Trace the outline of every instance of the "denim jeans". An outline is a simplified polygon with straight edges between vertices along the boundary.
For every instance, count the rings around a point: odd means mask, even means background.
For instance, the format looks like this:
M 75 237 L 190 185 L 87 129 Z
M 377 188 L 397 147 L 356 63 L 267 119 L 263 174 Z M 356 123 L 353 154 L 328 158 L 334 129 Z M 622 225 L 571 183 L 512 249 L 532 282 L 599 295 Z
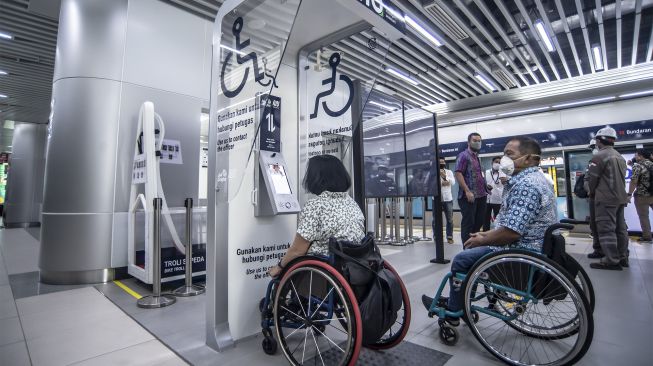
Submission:
M 477 198 L 471 203 L 464 197 L 458 199 L 459 204 L 462 215 L 461 228 L 461 237 L 463 245 L 469 238 L 471 233 L 479 232 L 483 224 L 485 214 L 487 197 L 481 197 Z
M 446 226 L 446 235 L 447 239 L 453 238 L 453 201 L 446 202 L 441 202 L 442 206 L 442 210 L 445 214 Z M 441 231 L 436 231 L 435 224 L 435 216 L 432 219 L 432 231 L 435 240 L 435 234 Z
M 457 311 L 463 309 L 464 300 L 463 295 L 464 289 L 455 287 L 452 280 L 456 273 L 466 274 L 478 260 L 487 254 L 493 251 L 492 247 L 484 246 L 483 246 L 465 250 L 459 253 L 453 258 L 451 266 L 452 278 L 449 283 L 450 289 L 448 304 L 447 306 L 450 311 Z

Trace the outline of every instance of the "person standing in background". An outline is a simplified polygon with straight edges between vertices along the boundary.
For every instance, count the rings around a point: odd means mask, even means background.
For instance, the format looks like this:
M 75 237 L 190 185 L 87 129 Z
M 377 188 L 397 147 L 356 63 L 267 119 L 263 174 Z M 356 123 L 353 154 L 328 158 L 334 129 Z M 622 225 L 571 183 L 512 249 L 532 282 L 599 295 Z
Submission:
M 591 259 L 599 259 L 604 257 L 599 241 L 599 236 L 597 231 L 596 222 L 596 218 L 594 204 L 594 197 L 588 197 L 589 205 L 589 223 L 592 241 L 593 252 L 588 254 L 587 257 Z M 596 145 L 595 139 L 591 139 L 588 148 L 592 151 L 592 155 L 596 155 L 599 151 Z M 589 192 L 589 177 L 588 173 L 589 167 L 589 162 L 588 167 L 585 172 L 584 187 L 587 192 Z
M 594 200 L 596 223 L 601 248 L 604 256 L 599 262 L 591 263 L 590 267 L 595 269 L 614 270 L 622 270 L 622 267 L 629 267 L 628 254 L 628 245 L 629 241 L 624 214 L 624 209 L 628 199 L 625 187 L 625 178 L 627 166 L 624 159 L 613 147 L 617 138 L 616 131 L 610 127 L 604 127 L 597 132 L 595 138 L 599 152 L 593 156 L 588 168 L 589 184 L 589 194 Z
M 453 204 L 452 187 L 455 182 L 454 173 L 450 170 L 446 168 L 446 163 L 444 158 L 440 158 L 439 161 L 440 176 L 442 209 L 444 213 L 446 221 L 446 231 L 447 243 L 453 244 Z M 434 236 L 442 231 L 436 231 L 435 224 L 435 217 L 432 220 L 433 235 Z
M 474 132 L 468 135 L 468 148 L 460 153 L 457 158 L 455 170 L 455 176 L 456 180 L 459 185 L 458 200 L 462 215 L 461 228 L 461 234 L 462 242 L 465 243 L 469 238 L 471 233 L 479 232 L 482 227 L 485 213 L 487 197 L 488 194 L 483 173 L 478 155 L 482 145 L 482 139 L 479 133 Z
M 485 218 L 483 226 L 483 231 L 489 231 L 490 229 L 491 223 L 499 212 L 502 200 L 503 188 L 507 181 L 507 177 L 504 173 L 500 171 L 500 163 L 501 157 L 494 157 L 492 160 L 492 168 L 485 171 L 485 179 L 488 191 L 487 201 L 485 213 Z
M 633 164 L 632 175 L 628 190 L 629 202 L 630 204 L 630 197 L 634 196 L 634 201 L 637 213 L 639 218 L 642 231 L 642 236 L 638 241 L 642 243 L 650 244 L 653 240 L 651 232 L 651 223 L 649 217 L 649 209 L 653 209 L 653 178 L 650 173 L 653 172 L 653 162 L 648 159 L 649 152 L 643 149 L 637 149 L 634 160 L 637 163 Z

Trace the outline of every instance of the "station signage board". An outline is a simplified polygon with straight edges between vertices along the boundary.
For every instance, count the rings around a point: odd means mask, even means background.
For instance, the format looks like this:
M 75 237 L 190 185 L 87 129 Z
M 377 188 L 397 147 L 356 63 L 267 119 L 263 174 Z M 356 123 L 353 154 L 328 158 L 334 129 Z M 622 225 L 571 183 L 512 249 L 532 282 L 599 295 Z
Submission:
M 383 19 L 386 22 L 403 34 L 406 34 L 406 26 L 403 12 L 396 7 L 390 0 L 356 0 L 361 4 L 368 8 L 372 12 Z

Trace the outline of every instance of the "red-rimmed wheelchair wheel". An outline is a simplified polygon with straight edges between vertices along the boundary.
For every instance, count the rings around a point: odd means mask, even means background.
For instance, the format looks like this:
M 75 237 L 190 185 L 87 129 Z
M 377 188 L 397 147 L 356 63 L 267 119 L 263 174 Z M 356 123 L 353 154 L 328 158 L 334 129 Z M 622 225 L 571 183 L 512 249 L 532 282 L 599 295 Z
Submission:
M 362 344 L 362 322 L 359 308 L 353 291 L 342 275 L 327 263 L 312 258 L 294 263 L 285 270 L 275 293 L 273 309 L 273 315 L 277 339 L 286 359 L 293 365 L 313 364 L 316 358 L 318 364 L 345 366 L 353 366 L 357 362 Z M 334 310 L 329 319 L 325 306 L 330 299 Z M 340 317 L 346 318 L 342 323 Z M 294 327 L 288 327 L 289 324 L 294 324 Z
M 411 320 L 411 310 L 410 299 L 406 288 L 397 271 L 386 261 L 384 261 L 385 268 L 391 271 L 398 280 L 401 286 L 402 298 L 402 306 L 399 310 L 397 320 L 393 326 L 385 333 L 381 339 L 374 344 L 366 347 L 368 348 L 377 350 L 388 349 L 394 347 L 400 343 L 405 337 L 409 328 Z

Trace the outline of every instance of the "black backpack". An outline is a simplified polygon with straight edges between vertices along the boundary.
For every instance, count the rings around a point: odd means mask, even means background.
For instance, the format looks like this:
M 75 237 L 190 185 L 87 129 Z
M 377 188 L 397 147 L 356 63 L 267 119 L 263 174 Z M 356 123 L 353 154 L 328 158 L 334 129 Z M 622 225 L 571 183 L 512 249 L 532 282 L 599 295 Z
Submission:
M 334 266 L 347 280 L 355 294 L 361 315 L 363 336 L 362 345 L 370 345 L 376 343 L 396 322 L 402 303 L 402 294 L 400 280 L 389 270 L 385 268 L 379 249 L 374 242 L 373 235 L 368 234 L 359 245 L 348 241 L 331 238 L 329 244 L 330 250 L 335 256 L 335 262 Z
M 586 191 L 584 186 L 585 178 L 585 174 L 581 174 L 576 178 L 576 182 L 574 186 L 574 193 L 577 197 L 582 198 L 588 198 L 589 196 L 588 192 Z
M 642 181 L 642 185 L 646 186 L 648 191 L 648 195 L 653 195 L 653 164 L 644 165 L 642 164 L 644 169 L 648 169 L 648 181 L 646 185 Z

